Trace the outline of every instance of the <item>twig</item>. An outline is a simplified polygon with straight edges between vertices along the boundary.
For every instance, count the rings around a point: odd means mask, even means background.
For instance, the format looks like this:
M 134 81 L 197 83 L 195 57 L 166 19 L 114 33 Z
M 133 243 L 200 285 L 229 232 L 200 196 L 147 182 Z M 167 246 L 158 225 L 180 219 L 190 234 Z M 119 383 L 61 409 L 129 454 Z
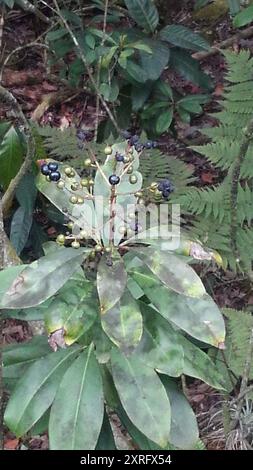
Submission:
M 200 61 L 205 59 L 218 53 L 223 49 L 227 48 L 231 46 L 240 39 L 245 39 L 250 38 L 253 34 L 253 26 L 252 26 L 242 31 L 239 31 L 234 35 L 228 39 L 225 40 L 215 46 L 211 47 L 211 49 L 207 51 L 195 52 L 197 53 L 191 54 L 193 58 Z
M 1 67 L 0 72 L 0 82 L 2 81 L 2 77 L 5 66 L 7 65 L 12 56 L 16 54 L 18 52 L 26 48 L 33 47 L 40 47 L 45 49 L 49 49 L 49 47 L 47 45 L 36 42 L 31 42 L 31 43 L 24 45 L 18 47 L 10 52 L 10 53 L 5 59 Z M 1 42 L 0 44 L 1 46 Z
M 2 199 L 2 210 L 4 214 L 10 203 L 20 182 L 22 178 L 26 173 L 31 165 L 33 157 L 35 150 L 35 144 L 33 136 L 30 127 L 26 118 L 24 115 L 22 110 L 15 97 L 10 92 L 0 85 L 0 100 L 7 102 L 10 106 L 14 112 L 21 126 L 25 136 L 27 149 L 26 154 L 24 161 L 15 177 L 11 181 Z
M 32 4 L 27 0 L 21 0 L 22 8 L 26 11 L 32 13 L 46 23 L 50 23 L 50 19 L 41 12 L 37 7 Z
M 109 0 L 105 0 L 104 12 L 103 21 L 103 38 L 102 36 L 101 46 L 103 47 L 105 42 L 106 36 L 107 17 L 108 13 L 108 8 Z M 94 142 L 97 142 L 98 131 L 99 119 L 99 109 L 100 99 L 97 93 L 96 100 L 96 117 L 94 135 Z M 98 68 L 97 73 L 97 85 L 99 88 L 100 84 L 101 67 L 102 61 L 102 57 L 100 57 L 99 60 Z

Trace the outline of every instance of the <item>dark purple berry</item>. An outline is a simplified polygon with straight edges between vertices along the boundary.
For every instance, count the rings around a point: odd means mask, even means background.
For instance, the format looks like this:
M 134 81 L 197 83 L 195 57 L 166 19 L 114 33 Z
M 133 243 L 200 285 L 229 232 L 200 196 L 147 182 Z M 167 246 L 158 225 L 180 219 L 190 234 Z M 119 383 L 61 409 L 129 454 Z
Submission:
M 136 135 L 131 136 L 128 142 L 130 146 L 131 145 L 132 146 L 138 143 L 139 141 L 139 136 L 135 134 Z
M 59 181 L 59 180 L 61 177 L 61 175 L 59 171 L 52 171 L 49 176 L 50 180 L 55 182 Z
M 122 133 L 122 137 L 126 139 L 127 140 L 131 138 L 131 132 L 130 132 L 126 130 L 125 129 Z
M 58 164 L 54 162 L 50 162 L 48 165 L 49 170 L 54 172 L 58 170 Z
M 137 152 L 141 152 L 143 149 L 143 145 L 139 143 L 134 146 L 134 147 Z
M 153 142 L 151 141 L 147 141 L 145 144 L 145 148 L 147 149 L 151 149 L 153 146 Z
M 169 197 L 170 193 L 170 191 L 166 190 L 165 189 L 162 193 L 163 197 L 166 199 Z
M 49 168 L 47 164 L 42 164 L 40 168 L 41 173 L 46 176 L 50 174 L 50 172 Z
M 116 153 L 116 161 L 121 162 L 125 161 L 124 160 L 124 155 L 123 155 Z
M 120 180 L 119 176 L 115 175 L 111 175 L 109 178 L 109 181 L 111 185 L 117 185 L 120 181 Z
M 77 138 L 83 142 L 86 140 L 87 136 L 87 132 L 81 129 L 78 129 L 76 133 Z

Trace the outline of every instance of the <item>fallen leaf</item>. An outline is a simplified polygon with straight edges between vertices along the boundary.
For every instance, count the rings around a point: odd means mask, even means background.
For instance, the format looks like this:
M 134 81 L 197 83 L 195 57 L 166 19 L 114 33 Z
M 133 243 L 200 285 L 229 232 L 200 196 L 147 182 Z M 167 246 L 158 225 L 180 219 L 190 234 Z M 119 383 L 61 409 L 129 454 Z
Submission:
M 17 447 L 19 443 L 19 439 L 11 439 L 7 440 L 4 444 L 4 449 L 9 450 L 15 450 Z
M 208 172 L 202 172 L 201 175 L 201 180 L 205 183 L 213 183 L 214 178 L 215 180 L 216 175 L 214 173 Z

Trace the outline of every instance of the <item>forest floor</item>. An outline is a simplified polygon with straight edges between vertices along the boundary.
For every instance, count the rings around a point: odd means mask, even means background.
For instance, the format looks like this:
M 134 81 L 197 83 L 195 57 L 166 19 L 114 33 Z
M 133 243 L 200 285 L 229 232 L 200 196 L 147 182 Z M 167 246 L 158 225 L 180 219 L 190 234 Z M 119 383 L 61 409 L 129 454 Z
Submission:
M 42 125 L 46 124 L 61 127 L 75 126 L 93 130 L 95 121 L 95 100 L 81 91 L 67 90 L 49 76 L 45 62 L 45 52 L 41 49 L 32 47 L 20 51 L 13 57 L 4 69 L 3 83 L 13 94 L 18 100 L 27 116 L 37 121 Z M 194 173 L 197 177 L 199 186 L 212 185 L 218 180 L 219 176 L 210 165 L 188 147 L 200 141 L 201 135 L 198 129 L 211 123 L 213 118 L 207 114 L 217 108 L 217 100 L 221 95 L 223 89 L 225 65 L 222 55 L 218 54 L 207 58 L 202 63 L 203 69 L 213 78 L 215 85 L 211 102 L 205 106 L 203 114 L 193 119 L 190 125 L 177 121 L 177 136 L 168 133 L 159 139 L 159 145 L 165 154 L 176 156 L 194 167 Z M 215 423 L 211 421 L 212 409 L 218 409 L 221 398 L 220 394 L 198 380 L 187 381 L 186 392 L 197 415 L 200 428 L 200 436 L 206 445 L 208 449 L 223 449 L 225 440 L 224 432 L 221 422 Z M 237 275 L 229 272 L 223 274 L 222 279 L 214 273 L 211 283 L 211 287 L 213 298 L 220 306 L 241 309 L 253 305 L 253 296 L 249 291 L 247 283 Z M 42 34 L 41 25 L 35 22 L 32 15 L 13 10 L 8 17 L 8 21 L 5 27 L 5 57 L 16 48 L 33 41 Z M 214 26 L 203 23 L 194 23 L 190 14 L 186 10 L 175 13 L 174 22 L 182 24 L 203 32 L 207 35 L 209 29 L 213 30 L 211 42 L 220 42 L 234 34 L 231 22 L 227 16 L 218 20 Z M 6 429 L 5 444 L 5 450 L 48 449 L 48 444 L 47 434 L 23 439 L 17 439 Z M 3 333 L 5 343 L 21 342 L 30 338 L 32 334 L 31 326 L 24 322 L 11 319 L 5 321 Z M 185 94 L 189 92 L 200 92 L 198 88 L 169 70 L 163 74 L 173 88 Z M 56 229 L 46 217 L 41 216 L 40 222 L 50 238 L 55 238 Z M 121 447 L 132 445 L 128 437 L 119 426 L 115 417 L 115 430 L 118 426 L 118 442 Z M 0 111 L 0 120 L 11 117 L 8 110 L 3 107 Z M 247 47 L 253 49 L 253 39 L 247 41 Z M 233 46 L 238 49 L 244 45 L 239 41 Z

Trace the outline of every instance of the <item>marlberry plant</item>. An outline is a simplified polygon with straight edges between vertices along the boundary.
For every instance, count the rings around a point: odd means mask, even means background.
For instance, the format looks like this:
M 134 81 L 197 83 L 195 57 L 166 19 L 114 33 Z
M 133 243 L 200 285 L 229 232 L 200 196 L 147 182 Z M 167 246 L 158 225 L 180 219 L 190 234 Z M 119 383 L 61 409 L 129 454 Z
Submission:
M 160 210 L 156 226 L 153 222 L 157 207 L 154 203 L 146 207 L 147 193 L 166 202 L 174 189 L 173 181 L 165 180 L 156 181 L 145 189 L 139 167 L 143 147 L 157 145 L 151 141 L 141 145 L 135 137 L 127 135 L 127 140 L 105 147 L 106 160 L 101 166 L 92 149 L 87 145 L 88 157 L 84 159 L 85 173 L 81 176 L 69 165 L 49 159 L 39 162 L 40 168 L 36 183 L 39 191 L 64 214 L 66 221 L 64 233 L 59 234 L 56 241 L 44 244 L 45 255 L 31 264 L 12 267 L 0 273 L 1 297 L 0 306 L 4 314 L 29 320 L 44 320 L 47 335 L 37 336 L 22 345 L 8 345 L 4 351 L 4 379 L 11 392 L 5 413 L 5 424 L 18 436 L 33 435 L 48 428 L 51 449 L 114 449 L 115 445 L 110 425 L 111 412 L 116 413 L 137 446 L 142 449 L 194 448 L 198 441 L 198 429 L 195 416 L 180 386 L 180 378 L 183 374 L 198 378 L 219 389 L 223 388 L 222 377 L 208 356 L 200 347 L 204 344 L 223 348 L 225 333 L 223 317 L 191 265 L 191 261 L 217 259 L 217 254 L 204 249 L 201 245 L 168 232 L 168 214 Z

